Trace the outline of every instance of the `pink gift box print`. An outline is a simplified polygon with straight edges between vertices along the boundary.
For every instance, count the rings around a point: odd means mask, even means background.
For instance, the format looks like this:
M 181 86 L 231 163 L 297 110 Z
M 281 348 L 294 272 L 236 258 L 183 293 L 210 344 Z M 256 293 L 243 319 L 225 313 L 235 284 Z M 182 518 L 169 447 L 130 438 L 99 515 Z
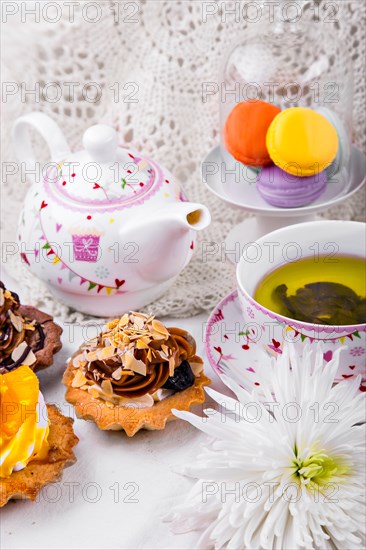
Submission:
M 72 235 L 74 255 L 74 259 L 77 261 L 93 262 L 97 262 L 98 258 L 99 245 L 100 235 Z

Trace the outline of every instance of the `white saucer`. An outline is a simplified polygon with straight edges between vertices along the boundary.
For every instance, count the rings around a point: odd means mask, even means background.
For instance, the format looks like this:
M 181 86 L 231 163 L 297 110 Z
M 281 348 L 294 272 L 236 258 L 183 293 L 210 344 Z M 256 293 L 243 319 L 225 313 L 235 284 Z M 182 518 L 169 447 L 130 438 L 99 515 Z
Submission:
M 207 322 L 205 338 L 205 348 L 207 356 L 212 367 L 219 377 L 225 375 L 250 392 L 255 390 L 260 393 L 260 386 L 264 384 L 268 387 L 269 383 L 270 364 L 271 358 L 281 353 L 280 342 L 273 340 L 269 351 L 263 344 L 251 340 L 251 334 L 255 335 L 255 330 L 251 326 L 251 312 L 249 311 L 246 319 L 241 311 L 237 291 L 235 290 L 223 299 L 212 312 Z M 352 378 L 357 374 L 351 369 L 348 374 L 343 376 L 343 379 Z M 366 386 L 361 384 L 360 391 L 366 391 Z
M 240 253 L 247 243 L 252 242 L 271 231 L 293 224 L 315 220 L 317 214 L 347 199 L 361 188 L 366 178 L 366 156 L 353 145 L 348 170 L 344 169 L 329 180 L 325 192 L 314 202 L 306 206 L 294 208 L 280 208 L 269 205 L 257 191 L 254 173 L 236 161 L 227 153 L 222 153 L 221 147 L 217 145 L 207 156 L 202 165 L 202 173 L 203 181 L 209 191 L 233 207 L 254 213 L 257 217 L 247 219 L 232 229 L 226 241 L 228 251 L 234 251 L 238 242 L 240 245 Z M 232 254 L 228 257 L 232 259 Z
M 250 334 L 245 334 L 248 321 L 244 318 L 240 308 L 237 291 L 233 291 L 218 304 L 209 317 L 206 329 L 205 342 L 206 353 L 212 367 L 220 377 L 224 374 L 250 392 L 255 388 L 259 390 L 264 379 L 268 378 L 270 355 L 261 344 L 251 341 Z

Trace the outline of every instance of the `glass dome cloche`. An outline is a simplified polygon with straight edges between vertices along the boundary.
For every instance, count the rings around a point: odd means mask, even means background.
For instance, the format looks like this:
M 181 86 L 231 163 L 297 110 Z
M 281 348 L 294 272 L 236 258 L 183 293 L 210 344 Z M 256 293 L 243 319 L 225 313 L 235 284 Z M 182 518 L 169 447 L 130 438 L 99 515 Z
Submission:
M 291 224 L 314 219 L 315 215 L 342 201 L 363 186 L 366 172 L 365 155 L 352 145 L 353 77 L 353 65 L 344 42 L 339 41 L 333 24 L 324 21 L 325 13 L 316 20 L 315 4 L 304 0 L 296 1 L 278 0 L 249 3 L 256 13 L 246 14 L 249 22 L 246 29 L 239 33 L 223 56 L 219 78 L 220 85 L 219 104 L 220 128 L 220 144 L 208 154 L 203 163 L 203 181 L 211 192 L 233 206 L 255 214 L 255 219 L 246 220 L 227 238 L 230 242 L 255 239 L 274 229 Z
M 305 0 L 294 2 L 287 0 L 278 0 L 270 10 L 270 2 L 256 2 L 261 17 L 259 21 L 248 26 L 244 34 L 236 39 L 224 55 L 220 79 L 222 88 L 220 108 L 221 136 L 228 114 L 237 102 L 251 100 L 262 100 L 276 105 L 282 109 L 298 106 L 311 108 L 326 107 L 336 112 L 345 126 L 350 140 L 352 131 L 353 85 L 353 69 L 352 62 L 344 43 L 338 40 L 331 24 L 311 20 L 311 16 L 306 16 L 306 9 L 311 3 Z

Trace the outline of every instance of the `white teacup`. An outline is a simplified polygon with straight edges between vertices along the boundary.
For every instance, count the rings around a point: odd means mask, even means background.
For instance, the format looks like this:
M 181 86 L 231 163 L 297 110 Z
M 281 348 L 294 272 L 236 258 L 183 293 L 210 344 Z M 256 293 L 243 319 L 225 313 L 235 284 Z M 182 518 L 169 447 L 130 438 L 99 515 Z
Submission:
M 324 357 L 327 362 L 332 358 L 335 349 L 343 345 L 348 347 L 341 353 L 341 363 L 336 380 L 342 380 L 360 374 L 366 379 L 365 356 L 366 324 L 329 326 L 298 321 L 274 312 L 261 305 L 253 298 L 257 286 L 264 276 L 285 263 L 316 255 L 332 257 L 342 255 L 365 256 L 366 244 L 366 225 L 360 222 L 344 221 L 318 221 L 293 225 L 280 229 L 268 234 L 247 246 L 237 267 L 237 281 L 240 304 L 247 326 L 255 336 L 267 349 L 275 354 L 281 352 L 281 348 L 285 340 L 296 342 L 300 352 L 304 342 L 314 343 L 320 340 L 324 343 Z

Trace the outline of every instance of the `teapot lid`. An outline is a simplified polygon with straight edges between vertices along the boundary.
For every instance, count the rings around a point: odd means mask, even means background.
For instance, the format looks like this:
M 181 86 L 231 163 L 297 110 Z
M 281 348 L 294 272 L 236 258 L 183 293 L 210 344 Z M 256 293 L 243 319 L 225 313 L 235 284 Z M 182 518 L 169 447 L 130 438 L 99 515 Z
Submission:
M 155 179 L 155 170 L 149 162 L 122 148 L 118 147 L 118 140 L 116 131 L 112 127 L 102 124 L 91 126 L 84 134 L 83 139 L 84 149 L 65 159 L 58 165 L 56 178 L 52 182 L 63 197 L 86 204 L 109 205 L 114 202 L 132 202 L 143 195 L 153 186 Z

